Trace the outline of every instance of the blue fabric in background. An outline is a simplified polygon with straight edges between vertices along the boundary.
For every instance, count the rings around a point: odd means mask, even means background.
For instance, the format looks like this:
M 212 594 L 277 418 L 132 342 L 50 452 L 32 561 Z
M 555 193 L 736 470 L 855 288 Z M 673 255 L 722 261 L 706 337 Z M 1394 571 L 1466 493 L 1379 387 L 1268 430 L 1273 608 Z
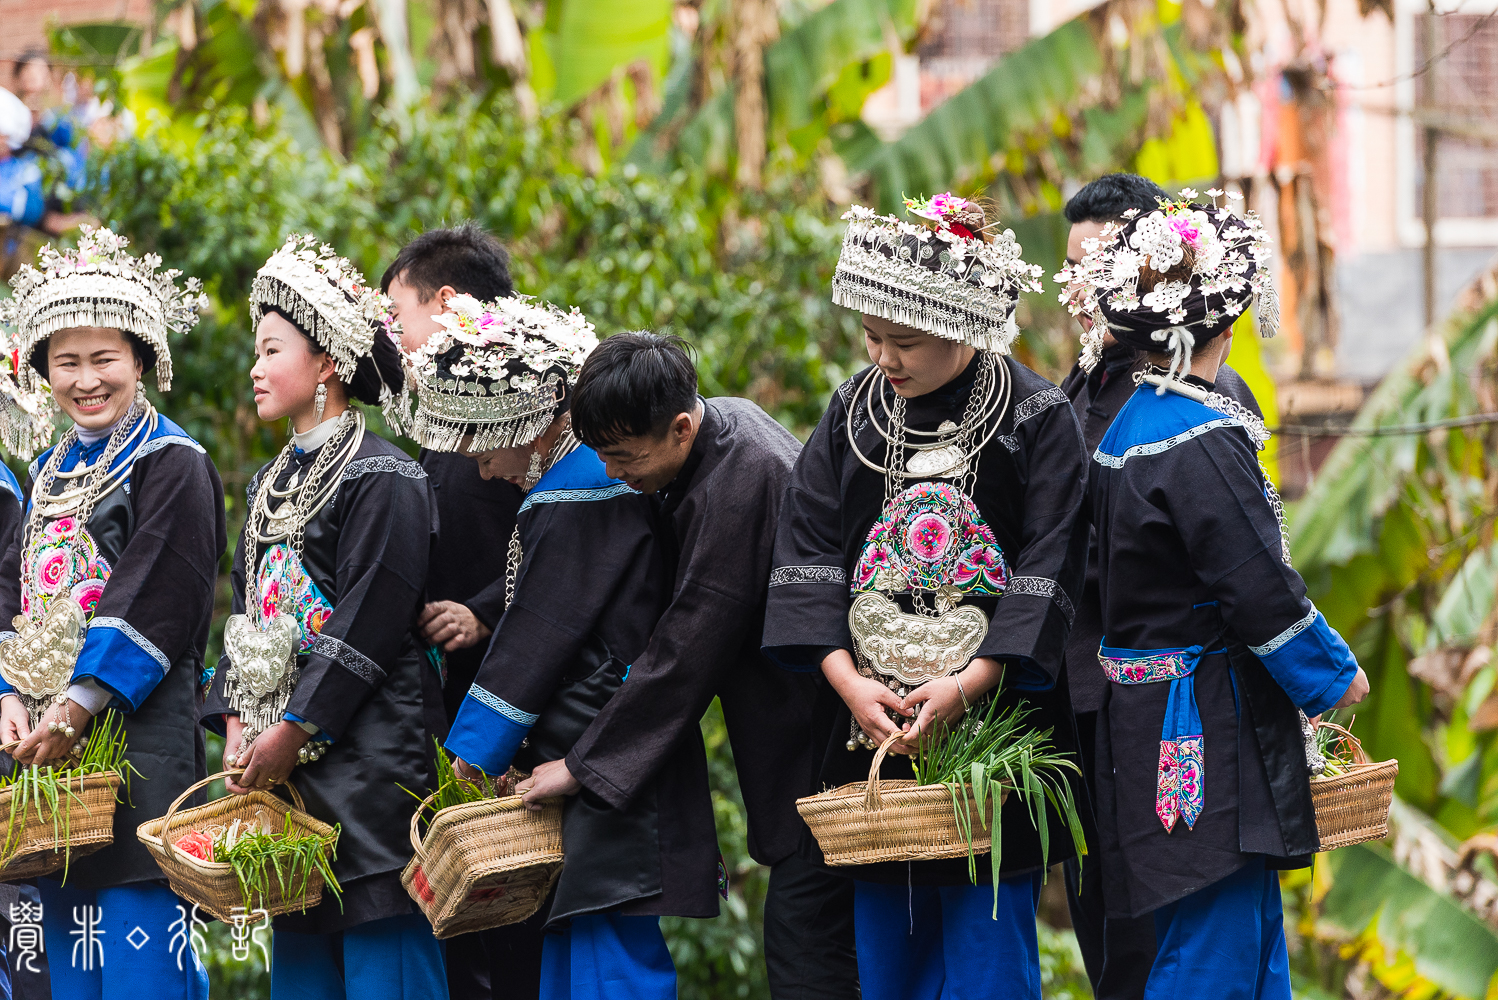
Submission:
M 677 996 L 676 971 L 656 917 L 597 914 L 574 918 L 566 932 L 546 935 L 543 946 L 540 1000 L 674 1000 Z
M 1292 1000 L 1278 872 L 1266 870 L 1263 857 L 1258 854 L 1237 872 L 1154 912 L 1159 950 L 1146 987 L 1145 1000 L 1195 1000 L 1208 994 L 1202 985 L 1210 982 L 1213 1000 Z
M 863 1000 L 1041 1000 L 1041 983 L 1035 918 L 1041 882 L 1039 872 L 1030 876 L 1004 880 L 998 884 L 997 920 L 994 916 L 994 893 L 991 885 L 909 886 L 855 881 L 855 935 Z
M 207 971 L 196 962 L 190 948 L 174 946 L 172 924 L 183 918 L 179 906 L 190 913 L 191 908 L 167 888 L 147 883 L 91 890 L 77 889 L 45 878 L 39 882 L 43 911 L 43 934 L 50 967 L 53 997 L 79 1000 L 207 1000 L 209 987 Z M 90 906 L 98 919 L 94 935 L 84 931 Z
M 443 949 L 425 918 L 418 913 L 373 920 L 334 934 L 306 934 L 277 930 L 272 937 L 271 1000 L 449 1000 Z

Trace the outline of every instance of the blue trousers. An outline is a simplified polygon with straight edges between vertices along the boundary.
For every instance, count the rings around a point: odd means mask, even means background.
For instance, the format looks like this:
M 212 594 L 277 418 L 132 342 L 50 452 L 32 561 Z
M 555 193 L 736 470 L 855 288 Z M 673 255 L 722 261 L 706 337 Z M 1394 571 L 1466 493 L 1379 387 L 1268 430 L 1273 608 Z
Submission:
M 449 1000 L 442 946 L 421 914 L 409 914 L 370 921 L 337 933 L 307 934 L 276 930 L 272 939 L 271 1000 Z
M 863 1000 L 1039 1000 L 1041 993 L 1036 912 L 1041 882 L 1039 874 L 999 882 L 996 920 L 992 886 L 905 886 L 855 882 L 855 935 Z
M 45 878 L 38 881 L 43 909 L 43 938 L 49 959 L 53 996 L 70 1000 L 207 1000 L 209 983 L 206 969 L 197 963 L 186 939 L 177 939 L 184 913 L 190 917 L 191 904 L 185 904 L 168 888 L 147 882 L 95 890 L 76 889 Z
M 1213 1000 L 1291 1000 L 1291 990 L 1278 874 L 1265 868 L 1263 856 L 1257 856 L 1235 873 L 1155 912 L 1158 952 L 1146 986 L 1145 1000 L 1195 1000 L 1205 995 L 1202 984 L 1211 982 Z
M 573 918 L 568 929 L 559 934 L 546 934 L 543 945 L 540 1000 L 677 1000 L 675 968 L 656 917 L 597 914 Z

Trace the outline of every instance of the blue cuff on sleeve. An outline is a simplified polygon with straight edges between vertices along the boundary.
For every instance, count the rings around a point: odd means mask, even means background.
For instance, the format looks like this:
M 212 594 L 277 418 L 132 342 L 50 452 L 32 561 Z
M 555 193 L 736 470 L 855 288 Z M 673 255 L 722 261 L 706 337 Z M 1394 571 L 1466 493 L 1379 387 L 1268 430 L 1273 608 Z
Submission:
M 445 743 L 446 750 L 491 775 L 501 775 L 509 769 L 514 756 L 537 719 L 537 715 L 519 709 L 474 683 L 461 705 Z
M 1357 672 L 1358 664 L 1346 643 L 1320 612 L 1313 609 L 1314 620 L 1309 615 L 1263 646 L 1250 648 L 1294 703 L 1308 715 L 1314 716 L 1334 706 L 1346 692 Z
M 1015 690 L 1037 692 L 1052 690 L 1056 681 L 1032 660 L 1026 657 L 994 657 L 1005 665 L 1006 673 L 1010 673 L 1013 679 L 1007 685 Z
M 316 732 L 311 735 L 311 740 L 322 741 L 330 743 L 334 742 L 334 737 L 327 733 L 325 729 L 318 728 Z M 310 721 L 290 712 L 283 712 L 283 720 L 295 723 L 309 723 Z
M 95 618 L 90 624 L 73 676 L 74 681 L 90 677 L 113 692 L 127 707 L 127 711 L 136 711 L 170 668 L 170 662 L 158 648 L 121 618 Z

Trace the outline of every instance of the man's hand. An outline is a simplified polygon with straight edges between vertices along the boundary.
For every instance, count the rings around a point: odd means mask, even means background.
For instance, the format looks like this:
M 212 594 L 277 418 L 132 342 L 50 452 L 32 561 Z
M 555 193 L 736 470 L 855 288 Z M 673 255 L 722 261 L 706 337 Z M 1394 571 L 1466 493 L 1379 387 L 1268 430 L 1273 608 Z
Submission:
M 1370 684 L 1363 669 L 1359 667 L 1355 676 L 1343 696 L 1335 705 L 1333 709 L 1340 709 L 1352 706 L 1362 701 L 1370 691 Z
M 35 727 L 11 755 L 21 764 L 40 765 L 66 758 L 74 745 L 82 738 L 92 717 L 91 713 L 69 698 L 64 705 L 52 704 Z M 55 721 L 67 723 L 75 729 L 74 735 L 69 736 L 63 731 L 49 732 L 49 724 Z
M 523 796 L 523 802 L 528 809 L 535 811 L 542 810 L 543 800 L 577 794 L 582 787 L 566 766 L 565 760 L 556 760 L 541 764 L 535 768 L 531 776 L 516 785 L 515 792 Z
M 418 619 L 417 626 L 423 638 L 449 652 L 475 646 L 492 635 L 492 630 L 476 617 L 466 605 L 450 601 L 439 601 L 426 604 Z
M 29 716 L 19 697 L 13 694 L 6 694 L 0 701 L 0 743 L 9 743 L 24 739 L 30 735 Z
M 298 762 L 297 752 L 312 736 L 294 723 L 283 720 L 259 735 L 237 763 L 246 772 L 236 778 L 225 778 L 227 790 L 236 794 L 244 794 L 254 789 L 267 790 L 286 780 Z

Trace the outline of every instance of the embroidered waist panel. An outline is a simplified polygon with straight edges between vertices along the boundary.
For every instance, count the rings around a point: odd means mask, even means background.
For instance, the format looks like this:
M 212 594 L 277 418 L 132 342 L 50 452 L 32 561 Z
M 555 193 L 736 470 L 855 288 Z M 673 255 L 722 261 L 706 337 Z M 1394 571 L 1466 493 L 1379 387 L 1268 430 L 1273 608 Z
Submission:
M 1193 827 L 1204 806 L 1204 736 L 1194 693 L 1194 673 L 1203 653 L 1203 646 L 1194 646 L 1181 649 L 1126 650 L 1100 646 L 1099 662 L 1111 682 L 1126 685 L 1134 685 L 1169 682 L 1170 688 L 1162 730 L 1157 774 L 1156 813 L 1168 833 L 1172 832 L 1178 819 L 1183 820 L 1188 828 Z

